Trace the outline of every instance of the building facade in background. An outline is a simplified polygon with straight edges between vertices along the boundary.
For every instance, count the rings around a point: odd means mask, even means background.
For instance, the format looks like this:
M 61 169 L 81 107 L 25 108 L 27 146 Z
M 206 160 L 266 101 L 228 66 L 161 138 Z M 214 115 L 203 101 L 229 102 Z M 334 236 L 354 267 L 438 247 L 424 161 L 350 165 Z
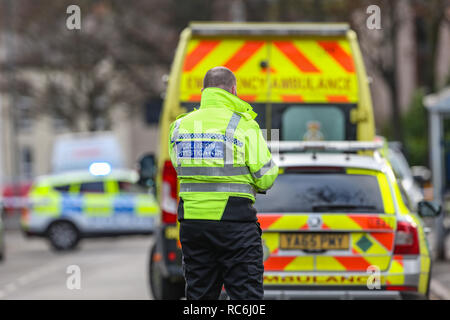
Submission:
M 0 160 L 2 180 L 5 185 L 14 182 L 27 182 L 40 175 L 51 173 L 51 161 L 55 138 L 60 135 L 72 132 L 69 128 L 65 127 L 61 120 L 46 114 L 35 117 L 28 117 L 21 115 L 14 127 L 12 117 L 12 101 L 11 96 L 4 93 L 0 96 L 1 102 L 0 119 L 1 149 Z M 145 115 L 147 111 L 143 108 L 138 112 L 131 114 L 127 113 L 125 108 L 116 108 L 111 113 L 112 122 L 111 131 L 118 139 L 124 153 L 123 158 L 127 168 L 136 168 L 137 161 L 143 153 L 157 153 L 158 129 L 157 123 L 147 123 Z M 153 111 L 159 114 L 159 109 Z

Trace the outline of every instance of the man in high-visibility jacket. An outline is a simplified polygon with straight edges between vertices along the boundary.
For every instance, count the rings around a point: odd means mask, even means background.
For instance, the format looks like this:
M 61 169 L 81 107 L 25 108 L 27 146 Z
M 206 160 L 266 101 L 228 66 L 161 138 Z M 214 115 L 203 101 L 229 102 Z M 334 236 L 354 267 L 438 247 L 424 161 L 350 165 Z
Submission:
M 169 147 L 171 160 L 177 172 L 180 185 L 180 200 L 178 210 L 178 219 L 180 223 L 180 238 L 183 256 L 183 269 L 186 282 L 186 299 L 218 299 L 223 285 L 231 299 L 263 299 L 263 253 L 261 239 L 261 231 L 253 204 L 255 200 L 255 193 L 269 190 L 278 175 L 278 167 L 274 162 L 258 124 L 254 119 L 256 114 L 250 105 L 237 97 L 236 78 L 230 70 L 224 67 L 217 67 L 208 71 L 204 77 L 201 103 L 198 110 L 179 116 L 171 126 L 169 138 Z

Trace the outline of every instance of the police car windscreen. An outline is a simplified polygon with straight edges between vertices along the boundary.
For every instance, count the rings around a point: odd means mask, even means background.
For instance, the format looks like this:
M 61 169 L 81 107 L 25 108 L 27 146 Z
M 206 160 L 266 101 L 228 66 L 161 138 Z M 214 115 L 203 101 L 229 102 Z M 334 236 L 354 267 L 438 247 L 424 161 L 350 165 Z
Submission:
M 323 174 L 284 174 L 279 176 L 270 190 L 264 195 L 257 195 L 255 205 L 258 213 L 297 213 L 308 212 L 345 213 L 349 212 L 354 213 L 384 213 L 384 207 L 379 185 L 376 176 L 347 174 L 341 173 Z

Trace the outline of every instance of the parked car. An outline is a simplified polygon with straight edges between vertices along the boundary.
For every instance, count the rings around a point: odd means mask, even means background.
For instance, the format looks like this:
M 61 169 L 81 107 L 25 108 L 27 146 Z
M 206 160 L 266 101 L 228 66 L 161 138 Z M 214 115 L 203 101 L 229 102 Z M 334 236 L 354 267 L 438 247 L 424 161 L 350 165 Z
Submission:
M 55 250 L 67 250 L 75 248 L 81 238 L 101 236 L 113 236 L 135 234 L 152 234 L 159 219 L 159 208 L 155 199 L 154 195 L 137 183 L 139 176 L 134 170 L 122 169 L 111 169 L 105 164 L 99 163 L 88 171 L 74 171 L 46 176 L 37 178 L 30 190 L 29 197 L 30 208 L 22 215 L 22 226 L 25 233 L 30 236 L 38 236 L 47 238 Z

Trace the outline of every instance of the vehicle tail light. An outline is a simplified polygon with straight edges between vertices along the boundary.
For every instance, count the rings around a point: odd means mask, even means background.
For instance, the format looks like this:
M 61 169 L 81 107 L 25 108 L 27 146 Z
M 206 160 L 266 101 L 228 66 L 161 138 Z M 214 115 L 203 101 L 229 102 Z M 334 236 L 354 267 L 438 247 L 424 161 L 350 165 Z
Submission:
M 409 286 L 388 286 L 387 285 L 386 290 L 395 291 L 417 291 L 417 287 Z
M 176 257 L 177 257 L 175 252 L 172 251 L 168 253 L 168 259 L 171 261 L 175 261 Z
M 178 208 L 177 199 L 177 174 L 171 162 L 172 161 L 165 161 L 162 174 L 161 205 L 162 217 L 162 222 L 168 224 L 172 224 L 176 223 L 177 219 L 177 206 Z
M 397 229 L 395 241 L 394 254 L 412 254 L 416 255 L 419 254 L 419 245 L 417 227 L 414 223 L 406 222 L 402 221 L 397 223 Z

